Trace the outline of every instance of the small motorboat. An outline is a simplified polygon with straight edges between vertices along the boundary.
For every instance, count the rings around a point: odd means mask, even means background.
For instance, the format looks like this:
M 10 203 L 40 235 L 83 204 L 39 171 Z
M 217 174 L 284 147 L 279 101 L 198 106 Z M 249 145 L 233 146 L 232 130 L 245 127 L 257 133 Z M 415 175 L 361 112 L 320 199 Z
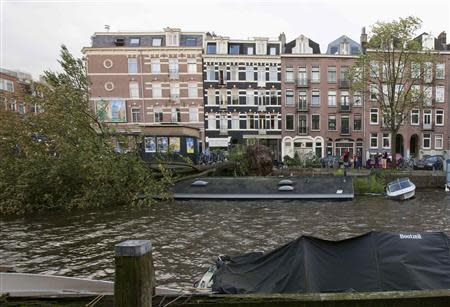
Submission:
M 415 190 L 416 186 L 411 181 L 409 178 L 400 178 L 390 183 L 389 182 L 386 188 L 386 193 L 389 198 L 404 200 L 409 199 L 415 196 Z

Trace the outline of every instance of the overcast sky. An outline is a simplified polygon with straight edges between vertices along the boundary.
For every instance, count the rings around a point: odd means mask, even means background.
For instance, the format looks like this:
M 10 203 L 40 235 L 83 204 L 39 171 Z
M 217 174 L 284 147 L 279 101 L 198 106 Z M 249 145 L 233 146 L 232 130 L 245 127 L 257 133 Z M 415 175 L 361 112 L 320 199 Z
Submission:
M 90 44 L 90 36 L 97 31 L 103 31 L 105 23 L 111 26 L 111 31 L 158 31 L 167 26 L 176 27 L 189 31 L 213 31 L 217 34 L 229 36 L 233 38 L 244 38 L 256 36 L 276 37 L 284 31 L 289 41 L 302 34 L 319 43 L 322 53 L 326 51 L 327 44 L 344 33 L 358 42 L 361 27 L 369 26 L 379 20 L 387 21 L 411 15 L 419 17 L 423 20 L 423 30 L 436 35 L 445 30 L 450 38 L 450 1 L 446 0 L 283 0 L 260 1 L 252 0 L 207 0 L 203 1 L 187 0 L 183 1 L 165 0 L 89 0 L 0 0 L 1 55 L 0 66 L 4 68 L 29 72 L 36 78 L 45 69 L 59 70 L 57 62 L 60 44 L 65 44 L 77 57 L 81 57 L 81 48 Z

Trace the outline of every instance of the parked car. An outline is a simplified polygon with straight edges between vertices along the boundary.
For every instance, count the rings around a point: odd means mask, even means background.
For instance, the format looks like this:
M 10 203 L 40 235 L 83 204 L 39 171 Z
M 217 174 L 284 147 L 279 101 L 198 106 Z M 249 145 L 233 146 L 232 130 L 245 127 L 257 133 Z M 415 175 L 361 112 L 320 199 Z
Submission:
M 430 155 L 432 156 L 427 156 L 419 160 L 415 161 L 414 162 L 413 168 L 415 169 L 434 170 L 432 169 L 438 170 L 442 170 L 444 161 L 443 157 L 439 155 Z
M 332 155 L 325 157 L 320 159 L 320 160 L 322 167 L 332 168 L 337 167 L 339 167 L 340 163 L 340 157 L 336 155 Z

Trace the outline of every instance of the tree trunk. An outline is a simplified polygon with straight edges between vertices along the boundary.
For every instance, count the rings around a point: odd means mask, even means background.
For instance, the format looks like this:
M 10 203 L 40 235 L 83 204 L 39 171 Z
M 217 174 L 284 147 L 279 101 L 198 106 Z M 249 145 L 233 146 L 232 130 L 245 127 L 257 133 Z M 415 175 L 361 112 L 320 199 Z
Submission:
M 395 130 L 391 130 L 391 152 L 392 160 L 391 162 L 394 168 L 397 166 L 396 155 L 396 139 L 397 131 Z

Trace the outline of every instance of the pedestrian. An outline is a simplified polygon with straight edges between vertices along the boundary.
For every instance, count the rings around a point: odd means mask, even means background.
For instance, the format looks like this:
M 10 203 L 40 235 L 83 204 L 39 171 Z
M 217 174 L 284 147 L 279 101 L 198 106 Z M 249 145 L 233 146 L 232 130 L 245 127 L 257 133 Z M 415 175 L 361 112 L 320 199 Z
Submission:
M 347 176 L 347 169 L 349 166 L 350 154 L 348 150 L 349 149 L 345 149 L 343 156 L 344 172 L 344 176 Z
M 374 160 L 375 158 L 375 163 L 374 167 L 377 168 L 379 168 L 380 167 L 379 162 L 379 154 L 378 151 L 375 155 Z
M 209 164 L 210 158 L 210 154 L 209 147 L 205 147 L 203 154 L 204 158 L 204 162 L 205 164 Z
M 382 165 L 382 168 L 385 169 L 387 168 L 387 153 L 385 150 L 382 155 L 381 161 Z

